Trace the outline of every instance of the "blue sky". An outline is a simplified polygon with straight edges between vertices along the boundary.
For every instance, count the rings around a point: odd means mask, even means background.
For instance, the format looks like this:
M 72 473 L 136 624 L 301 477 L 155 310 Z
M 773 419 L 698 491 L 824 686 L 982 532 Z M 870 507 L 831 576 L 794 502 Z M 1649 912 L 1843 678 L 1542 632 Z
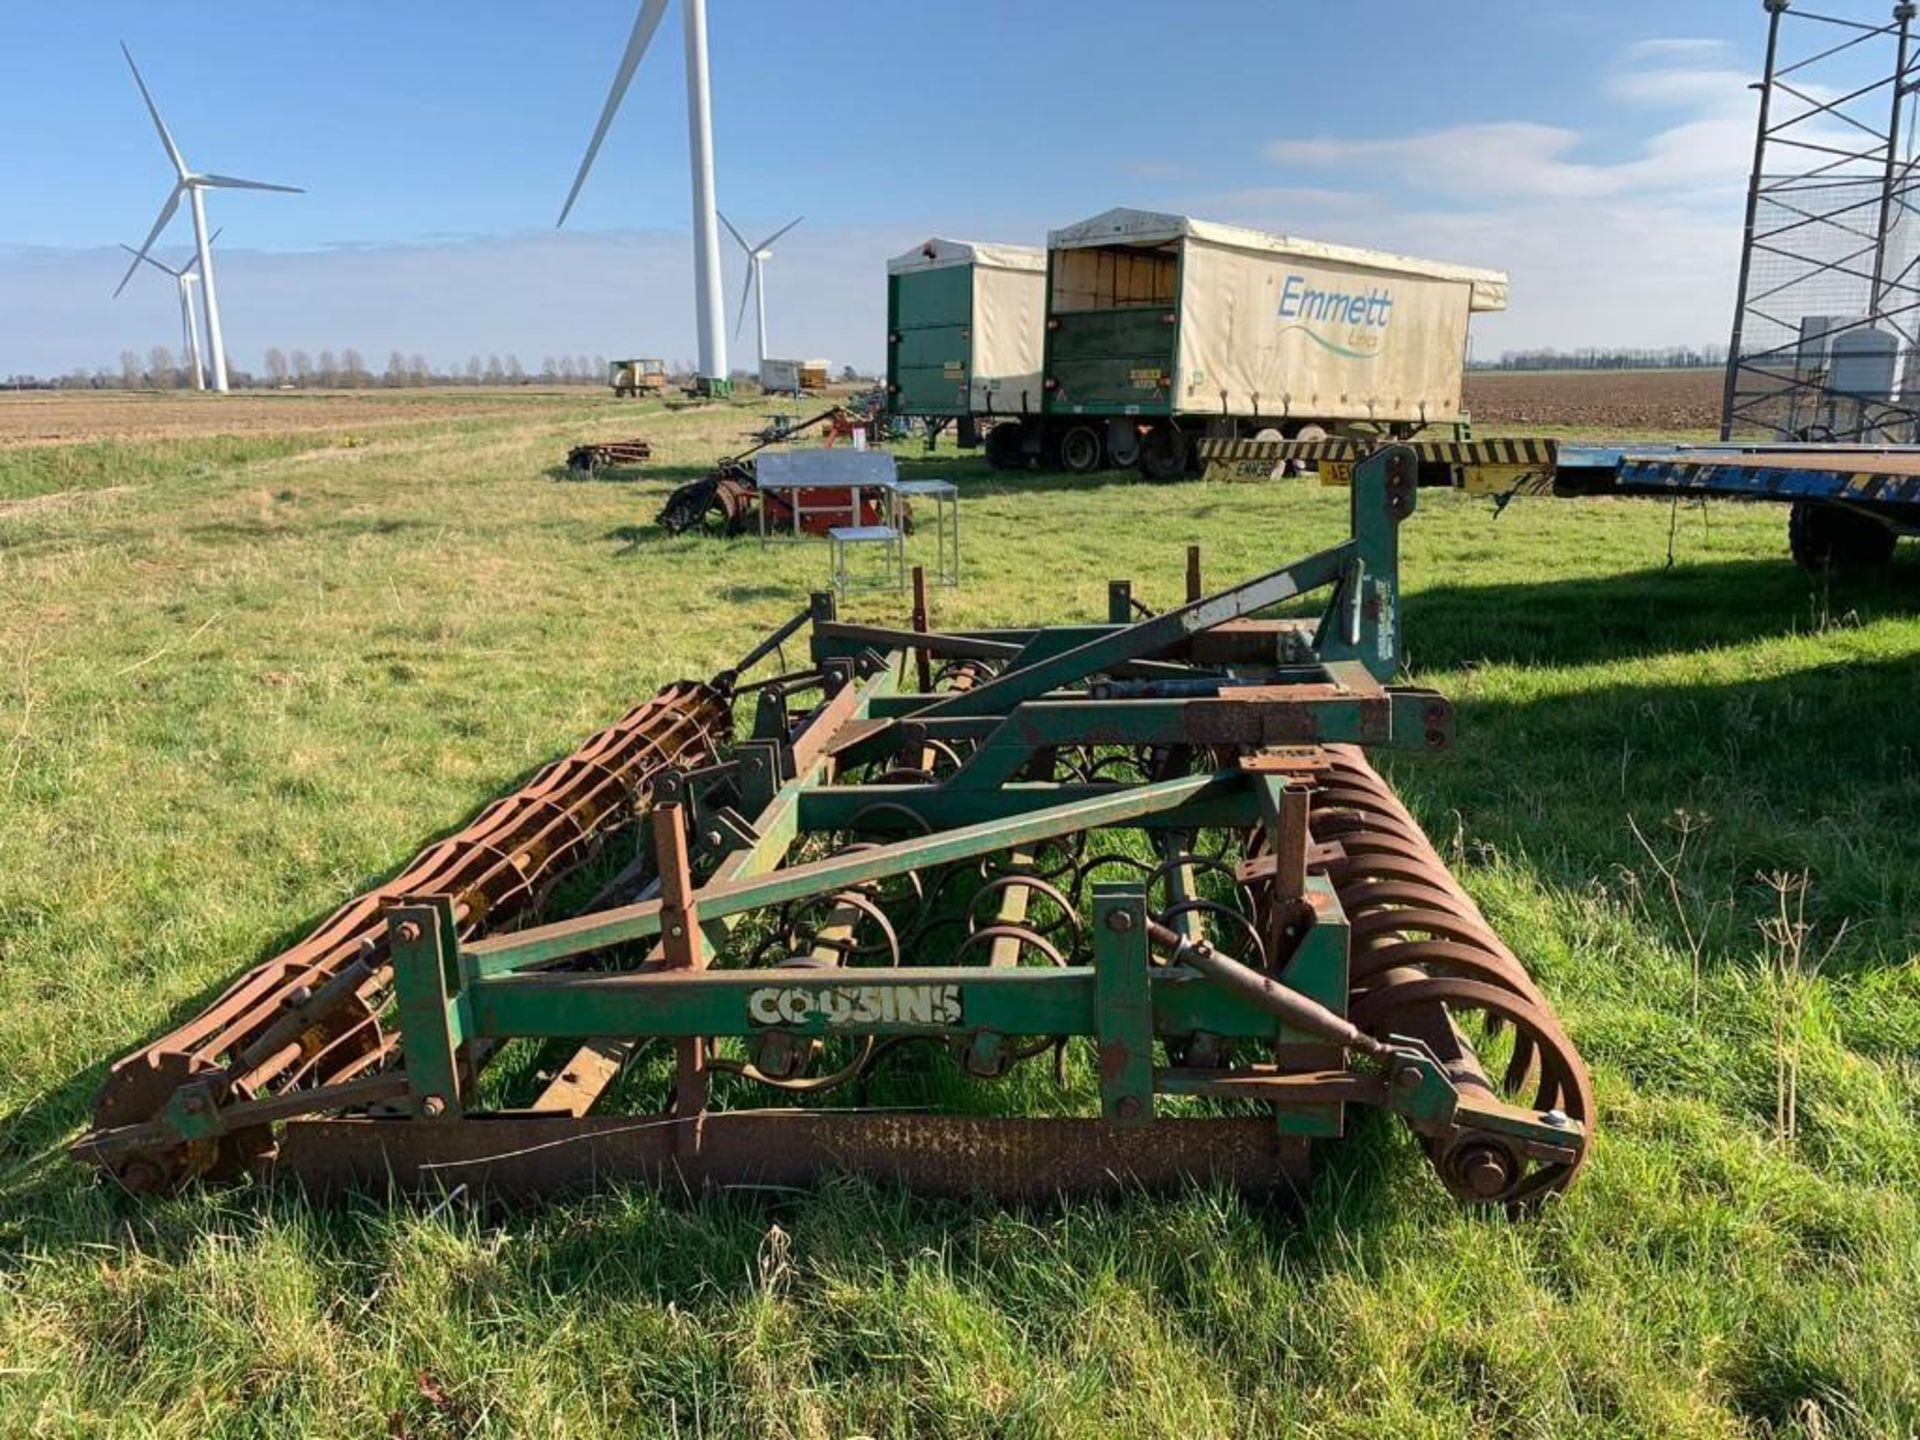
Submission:
M 883 348 L 883 260 L 930 234 L 1042 243 L 1045 230 L 1124 203 L 1512 269 L 1514 310 L 1481 326 L 1478 347 L 1699 342 L 1721 338 L 1729 313 L 1762 22 L 1759 0 L 1372 0 L 1372 4 L 1137 0 L 931 5 L 878 0 L 709 0 L 721 206 L 754 235 L 806 214 L 769 267 L 773 350 L 873 364 Z M 142 238 L 170 184 L 164 157 L 116 45 L 128 42 L 191 165 L 307 187 L 306 196 L 213 194 L 225 326 L 237 363 L 254 366 L 267 345 L 423 351 L 441 361 L 510 350 L 531 366 L 543 353 L 692 353 L 684 94 L 678 6 L 670 11 L 565 233 L 551 228 L 635 13 L 632 0 L 151 4 L 93 0 L 86 4 L 16 3 L 0 60 L 0 118 L 13 182 L 0 193 L 0 373 L 99 364 L 178 336 L 170 285 L 150 271 L 114 301 L 116 243 Z M 160 253 L 182 255 L 189 232 L 182 216 Z M 728 246 L 729 313 L 738 302 L 739 256 Z

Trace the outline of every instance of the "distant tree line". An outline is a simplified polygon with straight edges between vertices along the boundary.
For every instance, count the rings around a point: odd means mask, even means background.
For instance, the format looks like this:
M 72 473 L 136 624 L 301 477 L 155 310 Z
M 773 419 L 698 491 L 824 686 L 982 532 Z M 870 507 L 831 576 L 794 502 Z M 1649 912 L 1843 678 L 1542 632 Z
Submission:
M 421 353 L 390 352 L 383 367 L 375 372 L 357 348 L 285 349 L 275 346 L 266 351 L 258 374 L 229 365 L 229 383 L 235 388 L 389 389 L 433 386 L 556 385 L 605 385 L 608 371 L 607 358 L 599 355 L 543 356 L 537 370 L 529 372 L 516 353 L 471 354 L 463 363 L 434 363 Z M 122 351 L 118 367 L 77 367 L 59 376 L 15 374 L 0 382 L 0 389 L 183 389 L 192 386 L 186 357 L 177 358 L 167 345 L 154 345 L 144 357 L 132 350 Z M 691 374 L 693 362 L 678 362 L 674 373 Z
M 1726 360 L 1726 346 L 1714 344 L 1699 347 L 1677 346 L 1658 348 L 1583 348 L 1565 351 L 1554 348 L 1503 351 L 1497 360 L 1476 359 L 1470 363 L 1470 369 L 1499 371 L 1647 369 L 1722 367 Z

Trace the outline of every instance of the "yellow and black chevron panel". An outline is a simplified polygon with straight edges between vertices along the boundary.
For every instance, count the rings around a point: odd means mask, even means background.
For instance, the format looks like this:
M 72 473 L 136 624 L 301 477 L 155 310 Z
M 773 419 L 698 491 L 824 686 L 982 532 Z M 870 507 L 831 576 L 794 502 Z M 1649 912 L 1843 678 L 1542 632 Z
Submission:
M 1294 440 L 1265 441 L 1246 439 L 1208 439 L 1198 442 L 1198 455 L 1204 461 L 1277 463 L 1283 460 L 1315 461 L 1356 458 L 1363 451 L 1358 443 L 1348 439 Z
M 1507 491 L 1519 473 L 1537 471 L 1551 478 L 1557 457 L 1557 441 L 1536 436 L 1462 441 L 1408 441 L 1421 466 L 1447 466 L 1456 472 L 1453 483 L 1472 492 Z M 1314 440 L 1211 439 L 1198 442 L 1198 455 L 1215 478 L 1235 475 L 1263 478 L 1282 462 L 1298 461 L 1321 466 L 1323 482 L 1339 485 L 1348 482 L 1348 467 L 1366 454 L 1372 443 L 1351 437 Z
M 1514 437 L 1457 442 L 1413 442 L 1413 447 L 1420 461 L 1465 466 L 1553 466 L 1556 462 L 1557 444 L 1554 440 L 1535 437 Z
M 1308 440 L 1204 439 L 1197 446 L 1199 457 L 1206 461 L 1282 461 L 1357 460 L 1370 448 L 1370 443 L 1350 438 Z M 1462 465 L 1550 465 L 1555 462 L 1557 443 L 1550 439 L 1528 437 L 1459 441 L 1408 441 L 1420 462 Z

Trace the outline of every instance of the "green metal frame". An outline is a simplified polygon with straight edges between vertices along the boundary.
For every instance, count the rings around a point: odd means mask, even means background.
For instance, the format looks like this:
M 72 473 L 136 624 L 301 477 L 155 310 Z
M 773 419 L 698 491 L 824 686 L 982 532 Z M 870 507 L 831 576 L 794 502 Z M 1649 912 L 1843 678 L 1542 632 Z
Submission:
M 1414 506 L 1412 453 L 1391 446 L 1357 466 L 1348 541 L 1245 582 L 1138 620 L 1124 584 L 1112 587 L 1108 622 L 1047 628 L 941 632 L 845 624 L 825 594 L 781 633 L 812 621 L 811 670 L 759 684 L 751 730 L 723 765 L 664 777 L 653 796 L 660 877 L 652 897 L 561 921 L 463 942 L 447 897 L 410 897 L 389 910 L 396 1006 L 404 1038 L 405 1076 L 379 1078 L 392 1119 L 305 1122 L 343 1154 L 365 1148 L 365 1126 L 414 1167 L 439 1144 L 471 1159 L 506 1120 L 606 1156 L 616 1134 L 597 1117 L 488 1117 L 479 1100 L 479 1062 L 508 1040 L 672 1039 L 678 1051 L 675 1108 L 652 1121 L 672 1133 L 631 1144 L 632 1164 L 693 1174 L 757 1174 L 736 1155 L 698 1170 L 710 1136 L 754 1137 L 753 1112 L 708 1108 L 709 1046 L 725 1037 L 803 1047 L 818 1037 L 940 1037 L 990 1072 L 1016 1043 L 1084 1037 L 1098 1056 L 1099 1121 L 952 1120 L 972 1145 L 1000 1132 L 1008 1151 L 1071 1147 L 1059 1174 L 1103 1174 L 1165 1141 L 1173 1163 L 1263 1174 L 1242 1120 L 1168 1119 L 1165 1096 L 1259 1102 L 1276 1146 L 1339 1134 L 1350 1102 L 1397 1111 L 1424 1134 L 1505 1135 L 1526 1155 L 1565 1160 L 1586 1143 L 1579 1123 L 1516 1108 L 1456 1080 L 1420 1041 L 1364 1036 L 1346 1021 L 1351 931 L 1332 882 L 1305 869 L 1287 894 L 1305 918 L 1263 971 L 1212 950 L 1196 917 L 1156 926 L 1143 882 L 1094 886 L 1088 963 L 1041 966 L 969 963 L 739 968 L 727 956 L 735 926 L 750 915 L 1117 826 L 1170 841 L 1201 828 L 1279 833 L 1295 822 L 1303 854 L 1307 813 L 1285 772 L 1294 747 L 1343 743 L 1432 749 L 1448 743 L 1452 711 L 1436 694 L 1389 684 L 1401 664 L 1397 527 Z M 1125 782 L 1054 777 L 1056 754 L 1116 745 L 1223 757 L 1211 772 Z M 902 1168 L 912 1141 L 860 1112 L 814 1111 L 788 1134 L 818 1139 L 828 1159 Z M 962 739 L 972 754 L 943 778 L 893 784 L 841 782 L 846 767 L 890 763 Z M 910 663 L 987 659 L 999 668 L 971 689 L 902 692 Z M 1229 1070 L 1177 1060 L 1195 1038 L 1250 1047 L 1267 1061 Z M 226 1123 L 184 1086 L 167 1115 L 178 1134 L 202 1135 Z M 857 834 L 864 846 L 803 863 L 790 858 L 806 836 Z M 1328 595 L 1319 616 L 1274 620 L 1261 612 L 1316 590 Z M 1167 883 L 1190 894 L 1183 868 Z

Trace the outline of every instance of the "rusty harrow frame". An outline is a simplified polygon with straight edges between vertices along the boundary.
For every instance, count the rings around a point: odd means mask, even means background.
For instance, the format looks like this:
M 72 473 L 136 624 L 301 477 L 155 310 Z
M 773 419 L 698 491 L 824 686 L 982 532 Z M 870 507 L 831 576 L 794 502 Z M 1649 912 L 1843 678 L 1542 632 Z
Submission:
M 575 475 L 591 475 L 603 469 L 619 467 L 638 467 L 652 458 L 651 443 L 642 437 L 625 440 L 582 443 L 571 448 L 566 459 L 566 470 Z
M 451 883 L 424 861 L 234 988 L 206 1016 L 116 1067 L 81 1155 L 140 1189 L 251 1166 L 319 1189 L 466 1186 L 518 1195 L 631 1179 L 698 1185 L 801 1185 L 830 1170 L 859 1170 L 933 1191 L 1035 1196 L 1216 1177 L 1266 1192 L 1298 1182 L 1312 1141 L 1339 1136 L 1354 1104 L 1402 1116 L 1450 1192 L 1469 1203 L 1525 1204 L 1569 1184 L 1588 1150 L 1594 1103 L 1584 1066 L 1541 992 L 1460 887 L 1362 747 L 1445 748 L 1452 708 L 1433 691 L 1391 684 L 1401 660 L 1397 528 L 1415 506 L 1413 452 L 1389 445 L 1356 466 L 1348 541 L 1208 596 L 1190 557 L 1186 603 L 1142 619 L 1126 582 L 1112 583 L 1106 624 L 936 632 L 919 597 L 910 628 L 850 623 L 825 595 L 709 687 L 675 687 L 629 718 L 646 754 L 618 782 L 622 820 L 645 816 L 650 861 L 628 868 L 601 909 L 505 932 L 503 901 L 535 898 L 519 844 L 475 843 L 493 867 Z M 809 628 L 805 667 L 743 684 L 739 675 Z M 1326 606 L 1310 619 L 1260 618 L 1283 601 L 1324 589 Z M 602 828 L 577 816 L 565 832 L 577 847 Z M 752 719 L 727 746 L 728 702 Z

